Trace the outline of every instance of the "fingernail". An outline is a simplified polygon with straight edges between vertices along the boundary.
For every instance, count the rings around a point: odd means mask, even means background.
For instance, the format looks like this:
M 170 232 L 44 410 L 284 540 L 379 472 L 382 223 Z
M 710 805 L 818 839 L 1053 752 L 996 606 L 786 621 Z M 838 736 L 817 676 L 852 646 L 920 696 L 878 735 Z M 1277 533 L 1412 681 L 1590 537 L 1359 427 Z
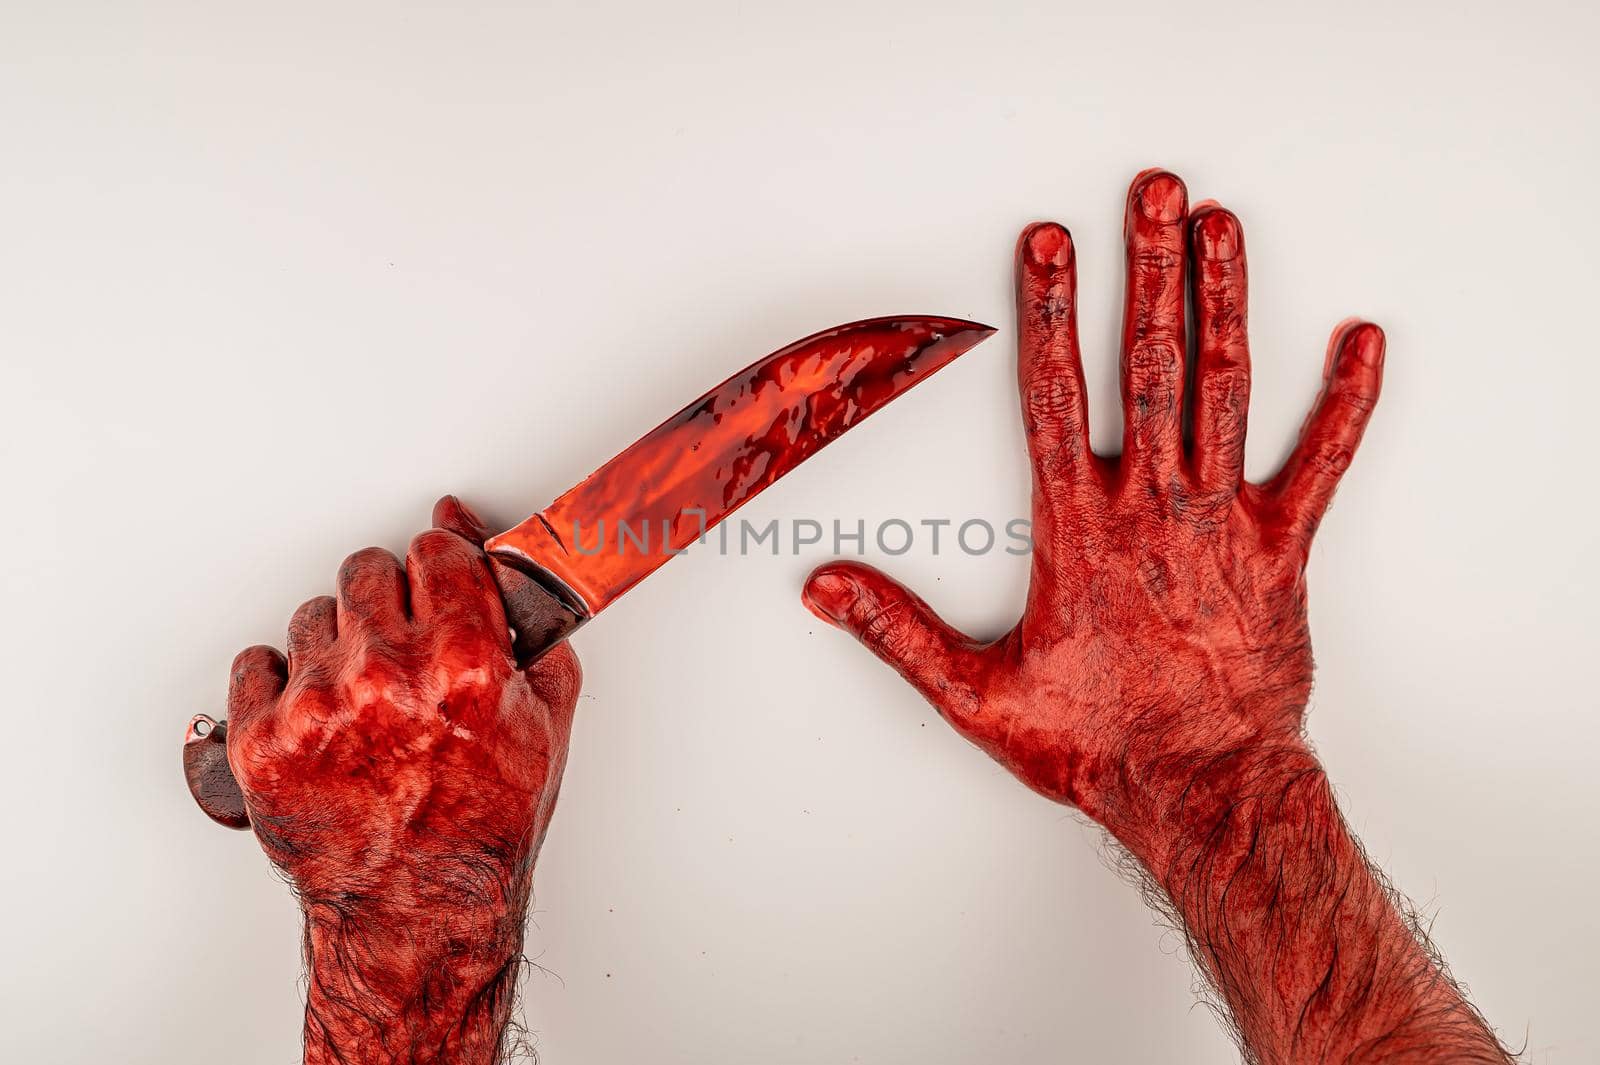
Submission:
M 1071 263 L 1073 256 L 1073 246 L 1069 232 L 1057 223 L 1046 222 L 1036 224 L 1028 231 L 1024 239 L 1027 258 L 1037 265 L 1057 267 L 1065 267 Z
M 812 578 L 805 587 L 803 601 L 812 612 L 824 620 L 833 623 L 840 623 L 846 618 L 850 606 L 855 600 L 855 584 L 839 574 L 825 573 Z
M 1382 329 L 1373 323 L 1364 323 L 1354 328 L 1344 344 L 1348 356 L 1363 366 L 1374 366 L 1380 362 L 1384 354 L 1385 340 Z
M 1170 222 L 1178 220 L 1183 215 L 1186 196 L 1186 191 L 1182 183 L 1175 175 L 1162 171 L 1158 171 L 1143 179 L 1137 195 L 1139 210 L 1147 219 L 1158 222 Z
M 1209 211 L 1202 215 L 1195 224 L 1195 239 L 1200 255 L 1210 261 L 1226 262 L 1236 259 L 1242 246 L 1241 234 L 1237 220 L 1230 212 L 1219 209 Z

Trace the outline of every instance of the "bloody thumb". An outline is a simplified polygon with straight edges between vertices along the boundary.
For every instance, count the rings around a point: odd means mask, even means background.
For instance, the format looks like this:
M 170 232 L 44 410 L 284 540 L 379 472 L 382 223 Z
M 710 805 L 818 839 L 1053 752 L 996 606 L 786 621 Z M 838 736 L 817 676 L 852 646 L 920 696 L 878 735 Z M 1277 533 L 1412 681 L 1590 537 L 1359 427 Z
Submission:
M 807 579 L 801 600 L 817 617 L 855 636 L 870 651 L 891 666 L 940 708 L 951 677 L 977 647 L 970 639 L 944 622 L 922 599 L 880 571 L 859 563 L 833 562 L 819 568 Z

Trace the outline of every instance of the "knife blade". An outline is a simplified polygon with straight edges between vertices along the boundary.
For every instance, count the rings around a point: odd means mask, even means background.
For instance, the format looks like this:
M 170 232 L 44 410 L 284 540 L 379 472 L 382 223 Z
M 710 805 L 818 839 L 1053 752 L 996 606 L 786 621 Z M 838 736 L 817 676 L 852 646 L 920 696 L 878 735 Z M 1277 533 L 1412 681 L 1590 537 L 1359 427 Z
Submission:
M 993 333 L 989 327 L 957 319 L 901 317 L 859 321 L 814 334 L 757 361 L 693 401 L 540 512 L 488 541 L 486 547 L 508 607 L 519 659 L 530 661 L 615 601 L 637 583 L 838 436 Z
M 532 663 L 751 499 L 836 438 L 992 334 L 992 327 L 954 318 L 911 316 L 861 320 L 811 335 L 758 360 L 694 400 L 536 514 L 486 542 L 485 548 L 503 599 L 519 663 Z M 213 820 L 233 828 L 249 827 L 243 800 L 226 762 L 226 722 L 198 714 L 190 723 L 184 742 L 184 771 L 194 799 Z

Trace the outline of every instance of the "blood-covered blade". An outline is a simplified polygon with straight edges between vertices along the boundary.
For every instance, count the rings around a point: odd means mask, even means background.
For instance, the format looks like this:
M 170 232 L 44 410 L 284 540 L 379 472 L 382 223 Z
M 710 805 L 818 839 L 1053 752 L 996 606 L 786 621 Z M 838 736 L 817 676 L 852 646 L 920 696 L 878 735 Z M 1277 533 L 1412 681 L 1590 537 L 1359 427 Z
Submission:
M 993 333 L 990 327 L 956 318 L 892 317 L 856 322 L 815 334 L 759 360 L 686 406 L 539 513 L 486 543 L 516 628 L 550 629 L 538 642 L 554 642 L 600 611 L 727 516 L 844 432 Z M 518 618 L 542 597 L 527 581 L 560 600 L 572 619 L 553 622 Z M 519 652 L 525 657 L 537 651 L 520 640 Z

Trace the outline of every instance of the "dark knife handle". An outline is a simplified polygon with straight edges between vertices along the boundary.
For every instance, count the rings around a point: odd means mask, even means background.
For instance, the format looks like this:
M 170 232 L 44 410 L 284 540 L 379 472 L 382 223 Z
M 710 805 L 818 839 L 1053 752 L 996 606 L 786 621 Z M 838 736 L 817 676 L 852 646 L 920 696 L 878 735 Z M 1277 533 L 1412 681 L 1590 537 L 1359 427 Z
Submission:
M 560 581 L 537 565 L 507 554 L 492 553 L 487 557 L 500 590 L 508 622 L 513 631 L 513 652 L 518 663 L 524 667 L 531 665 L 589 620 L 589 615 L 576 596 L 564 587 Z
M 244 829 L 249 827 L 249 820 L 241 790 L 228 764 L 226 750 L 227 723 L 202 714 L 194 717 L 189 724 L 183 747 L 183 761 L 185 777 L 191 794 L 204 813 L 217 823 L 229 828 Z
M 537 566 L 517 558 L 491 554 L 488 560 L 500 589 L 508 623 L 512 629 L 514 657 L 522 667 L 531 665 L 590 619 L 575 596 Z M 192 797 L 207 816 L 223 826 L 242 830 L 250 826 L 243 795 L 227 761 L 227 722 L 198 714 L 189 724 L 183 747 L 184 775 Z

